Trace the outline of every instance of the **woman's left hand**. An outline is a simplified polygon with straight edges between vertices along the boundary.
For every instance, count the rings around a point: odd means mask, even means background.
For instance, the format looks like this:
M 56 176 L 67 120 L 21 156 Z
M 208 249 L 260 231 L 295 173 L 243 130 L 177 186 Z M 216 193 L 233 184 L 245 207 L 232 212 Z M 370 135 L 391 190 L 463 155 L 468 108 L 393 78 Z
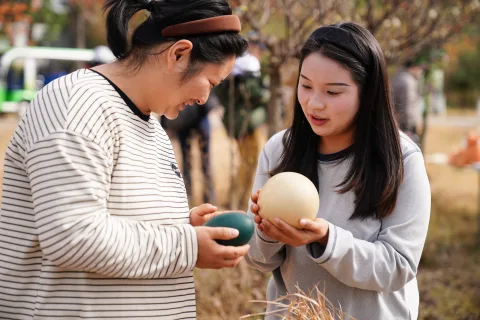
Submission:
M 191 209 L 190 214 L 190 224 L 195 227 L 198 226 L 203 226 L 207 221 L 221 213 L 217 212 L 217 207 L 207 203 Z
M 207 203 L 208 204 L 203 204 L 197 207 L 194 207 L 190 212 L 190 224 L 195 227 L 198 226 L 202 226 L 208 221 L 214 217 L 223 214 L 231 212 L 241 213 L 246 214 L 246 212 L 240 210 L 232 211 L 224 211 L 218 212 L 217 207 Z
M 258 227 L 261 231 L 271 238 L 291 246 L 297 247 L 315 242 L 326 244 L 328 240 L 329 225 L 326 220 L 319 218 L 312 220 L 303 219 L 299 222 L 303 229 L 296 229 L 280 219 L 275 220 L 276 225 L 264 218 Z

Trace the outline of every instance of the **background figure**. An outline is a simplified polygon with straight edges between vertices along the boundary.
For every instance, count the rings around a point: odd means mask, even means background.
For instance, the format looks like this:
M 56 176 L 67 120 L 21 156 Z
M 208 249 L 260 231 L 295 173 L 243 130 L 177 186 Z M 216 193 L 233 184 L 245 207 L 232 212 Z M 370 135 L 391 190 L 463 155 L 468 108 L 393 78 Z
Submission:
M 219 106 L 218 98 L 212 93 L 204 105 L 195 104 L 184 109 L 175 120 L 170 120 L 165 117 L 161 117 L 161 123 L 163 128 L 172 132 L 177 136 L 181 147 L 183 168 L 183 176 L 189 201 L 192 195 L 192 182 L 191 141 L 196 132 L 198 134 L 201 159 L 202 172 L 204 177 L 203 200 L 206 203 L 215 203 L 216 197 L 211 169 L 210 158 L 210 146 L 211 128 L 208 116 L 209 112 L 214 108 Z
M 101 45 L 94 47 L 94 57 L 92 61 L 86 64 L 85 68 L 92 68 L 99 65 L 107 63 L 110 63 L 116 60 L 116 58 L 111 50 L 108 46 Z
M 446 99 L 444 91 L 445 73 L 441 68 L 437 67 L 431 70 L 430 81 L 430 108 L 432 113 L 436 115 L 446 115 Z
M 392 85 L 393 99 L 396 118 L 400 128 L 404 132 L 415 142 L 419 143 L 418 129 L 421 113 L 420 108 L 422 101 L 422 96 L 420 88 L 420 80 L 424 69 L 422 64 L 412 61 L 407 61 L 402 69 L 399 70 L 392 79 Z
M 236 139 L 238 146 L 241 159 L 237 176 L 237 180 L 232 189 L 233 207 L 242 206 L 246 205 L 248 202 L 256 168 L 259 154 L 263 146 L 260 128 L 266 123 L 267 115 L 267 105 L 269 98 L 269 91 L 264 85 L 261 76 L 261 66 L 260 61 L 262 50 L 261 44 L 254 40 L 249 41 L 249 48 L 246 54 L 237 58 L 231 76 L 234 77 L 224 81 L 216 90 L 221 103 L 224 107 L 225 112 L 223 118 L 224 125 L 229 135 Z M 233 132 L 229 132 L 230 110 L 230 92 L 229 94 L 230 81 L 234 81 L 234 121 Z M 250 38 L 254 37 L 250 34 Z

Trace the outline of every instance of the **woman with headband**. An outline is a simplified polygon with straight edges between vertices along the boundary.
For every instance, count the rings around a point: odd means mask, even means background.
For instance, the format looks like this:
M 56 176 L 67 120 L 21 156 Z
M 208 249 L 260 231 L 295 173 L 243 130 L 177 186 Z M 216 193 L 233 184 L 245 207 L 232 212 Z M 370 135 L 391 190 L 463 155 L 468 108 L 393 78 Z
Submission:
M 251 266 L 265 272 L 273 271 L 267 290 L 267 298 L 271 301 L 297 291 L 297 286 L 305 292 L 309 292 L 317 287 L 336 308 L 357 319 L 381 320 L 390 319 L 418 319 L 419 296 L 416 275 L 428 228 L 430 213 L 430 189 L 422 154 L 416 145 L 405 134 L 400 133 L 394 118 L 385 59 L 378 42 L 365 28 L 353 23 L 344 23 L 320 28 L 313 32 L 301 50 L 300 68 L 293 124 L 288 130 L 278 133 L 269 140 L 260 156 L 250 209 L 258 226 L 246 260 Z M 301 229 L 296 229 L 279 220 L 275 225 L 259 216 L 258 192 L 271 176 L 286 171 L 298 172 L 309 178 L 317 187 L 320 199 L 320 208 L 315 221 L 300 221 Z M 279 311 L 274 304 L 270 304 L 266 311 Z M 273 314 L 265 319 L 278 319 Z
M 219 246 L 214 239 L 231 239 L 237 236 L 235 229 L 202 227 L 203 223 L 216 213 L 216 208 L 208 204 L 189 210 L 184 184 L 169 139 L 152 112 L 174 119 L 187 105 L 205 103 L 212 88 L 219 84 L 232 70 L 235 59 L 247 49 L 246 40 L 239 35 L 240 22 L 224 0 L 172 0 L 156 1 L 110 0 L 106 3 L 108 43 L 118 61 L 88 69 L 81 69 L 51 83 L 38 94 L 27 110 L 12 138 L 6 154 L 0 225 L 0 319 L 196 319 L 196 307 L 193 267 L 214 269 L 236 266 L 248 250 L 248 245 L 241 247 Z M 130 40 L 128 29 L 130 19 L 135 13 L 147 9 L 150 17 L 134 31 Z

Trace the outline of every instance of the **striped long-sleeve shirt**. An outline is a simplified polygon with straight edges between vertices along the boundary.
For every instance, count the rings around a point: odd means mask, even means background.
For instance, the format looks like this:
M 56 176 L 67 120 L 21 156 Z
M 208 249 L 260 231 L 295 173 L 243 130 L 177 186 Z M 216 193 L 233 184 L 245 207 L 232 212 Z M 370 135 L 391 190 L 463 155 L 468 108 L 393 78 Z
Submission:
M 152 117 L 143 115 L 123 92 L 106 78 L 90 70 L 82 69 L 52 82 L 40 91 L 27 110 L 11 140 L 5 158 L 2 204 L 0 214 L 0 319 L 194 319 L 196 315 L 195 294 L 192 272 L 196 262 L 198 245 L 195 231 L 189 223 L 189 211 L 183 179 L 178 169 L 170 140 L 158 122 Z

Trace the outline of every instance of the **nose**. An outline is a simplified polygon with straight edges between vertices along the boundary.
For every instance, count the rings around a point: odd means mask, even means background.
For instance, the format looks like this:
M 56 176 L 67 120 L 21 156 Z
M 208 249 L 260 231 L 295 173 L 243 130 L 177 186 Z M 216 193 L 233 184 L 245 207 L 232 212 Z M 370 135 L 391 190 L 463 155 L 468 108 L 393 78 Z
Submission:
M 309 107 L 313 108 L 314 109 L 318 109 L 322 110 L 325 109 L 326 106 L 321 96 L 317 94 L 313 95 L 312 95 L 311 99 L 309 99 Z
M 207 101 L 209 97 L 209 94 L 211 93 L 207 93 L 206 95 L 201 98 L 196 100 L 196 103 L 199 105 L 204 105 Z

